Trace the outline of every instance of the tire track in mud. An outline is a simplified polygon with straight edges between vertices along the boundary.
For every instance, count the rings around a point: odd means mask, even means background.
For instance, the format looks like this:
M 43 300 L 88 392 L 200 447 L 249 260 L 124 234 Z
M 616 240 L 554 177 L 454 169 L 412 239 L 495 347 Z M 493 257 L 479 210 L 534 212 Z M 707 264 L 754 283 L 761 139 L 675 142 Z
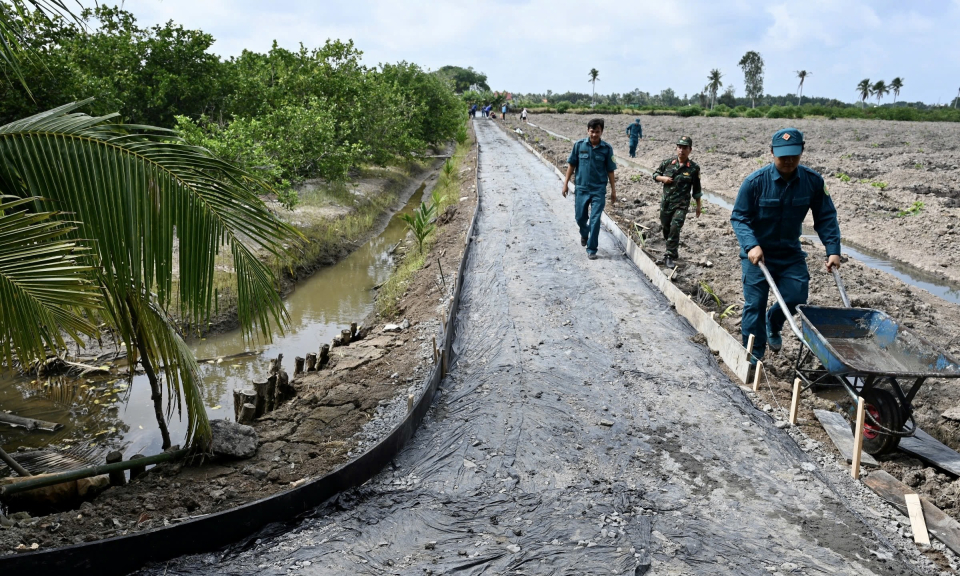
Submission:
M 468 263 L 457 326 L 456 357 L 436 403 L 417 435 L 391 466 L 362 488 L 344 493 L 296 526 L 278 527 L 224 553 L 183 558 L 164 567 L 180 574 L 285 574 L 297 569 L 306 574 L 685 574 L 766 574 L 798 570 L 806 574 L 905 574 L 913 571 L 885 539 L 850 510 L 808 457 L 724 375 L 708 350 L 689 341 L 694 332 L 636 270 L 605 231 L 600 238 L 600 259 L 590 262 L 579 245 L 571 198 L 562 199 L 556 175 L 488 121 L 477 121 L 477 136 L 482 147 L 480 215 Z

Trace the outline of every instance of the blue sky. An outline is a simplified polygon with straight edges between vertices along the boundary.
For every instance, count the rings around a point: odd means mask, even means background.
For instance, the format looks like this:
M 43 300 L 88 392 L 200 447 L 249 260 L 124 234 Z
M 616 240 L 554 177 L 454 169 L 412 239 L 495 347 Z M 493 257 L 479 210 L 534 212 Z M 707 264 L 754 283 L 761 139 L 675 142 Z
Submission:
M 203 29 L 218 39 L 212 50 L 222 56 L 238 55 L 242 49 L 267 51 L 275 38 L 285 48 L 321 46 L 327 38 L 353 39 L 368 65 L 406 60 L 433 70 L 447 64 L 470 66 L 487 74 L 490 87 L 518 92 L 590 91 L 586 73 L 592 68 L 600 70 L 597 92 L 626 92 L 635 88 L 654 93 L 671 86 L 678 95 L 698 93 L 712 68 L 720 68 L 725 86 L 732 83 L 738 96 L 743 96 L 743 76 L 736 64 L 747 50 L 759 51 L 766 63 L 764 92 L 775 94 L 795 93 L 797 87 L 796 70 L 810 71 L 803 93 L 856 102 L 855 85 L 864 78 L 889 81 L 897 75 L 905 80 L 899 100 L 950 103 L 960 86 L 960 0 L 879 0 L 711 1 L 689 0 L 685 2 L 653 1 L 488 0 L 484 2 L 375 0 L 329 1 L 276 0 L 271 2 L 212 0 L 128 0 L 124 6 L 145 26 L 172 20 L 187 27 Z

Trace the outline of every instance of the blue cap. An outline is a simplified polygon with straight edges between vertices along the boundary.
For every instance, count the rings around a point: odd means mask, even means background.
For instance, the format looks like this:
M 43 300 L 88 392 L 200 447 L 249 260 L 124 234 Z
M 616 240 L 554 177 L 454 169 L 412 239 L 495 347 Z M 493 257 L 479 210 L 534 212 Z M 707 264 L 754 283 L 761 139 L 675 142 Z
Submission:
M 640 118 L 636 118 L 635 121 L 639 123 L 640 122 Z
M 772 142 L 773 153 L 775 157 L 790 156 L 796 156 L 802 154 L 804 141 L 803 133 L 794 128 L 786 128 L 778 131 L 773 135 Z

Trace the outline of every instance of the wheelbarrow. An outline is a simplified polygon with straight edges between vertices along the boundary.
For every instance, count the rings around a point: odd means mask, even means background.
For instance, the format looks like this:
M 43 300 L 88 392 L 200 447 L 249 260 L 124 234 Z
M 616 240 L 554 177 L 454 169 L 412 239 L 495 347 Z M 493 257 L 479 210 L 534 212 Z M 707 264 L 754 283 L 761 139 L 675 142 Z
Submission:
M 865 400 L 865 420 L 863 434 L 863 449 L 874 456 L 889 453 L 896 449 L 901 437 L 912 436 L 916 430 L 911 403 L 927 378 L 960 378 L 960 364 L 927 341 L 911 332 L 881 310 L 851 307 L 838 270 L 833 270 L 834 279 L 844 304 L 844 308 L 803 305 L 797 307 L 800 327 L 794 320 L 764 263 L 760 262 L 760 266 L 793 331 L 802 343 L 796 361 L 796 375 L 805 384 L 805 388 L 842 386 L 855 402 L 861 397 Z

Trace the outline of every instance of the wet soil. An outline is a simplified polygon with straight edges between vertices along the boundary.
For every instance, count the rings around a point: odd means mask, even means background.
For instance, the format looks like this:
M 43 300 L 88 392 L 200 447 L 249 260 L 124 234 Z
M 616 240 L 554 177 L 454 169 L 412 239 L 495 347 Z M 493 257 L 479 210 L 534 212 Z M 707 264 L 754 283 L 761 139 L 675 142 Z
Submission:
M 738 244 L 729 221 L 729 210 L 705 201 L 705 211 L 698 220 L 691 211 L 681 235 L 680 258 L 673 282 L 698 301 L 704 309 L 720 315 L 731 305 L 735 306 L 720 323 L 731 333 L 740 338 L 739 320 L 743 302 Z M 960 307 L 846 257 L 841 271 L 852 306 L 879 309 L 955 358 L 960 358 Z M 724 180 L 735 182 L 733 165 L 739 166 L 744 176 L 754 169 L 734 154 L 703 153 L 708 144 L 720 151 L 726 141 L 736 150 L 746 149 L 740 135 L 772 133 L 780 124 L 761 119 L 760 126 L 750 126 L 751 119 L 704 118 L 688 120 L 678 118 L 642 117 L 645 139 L 641 141 L 636 163 L 649 169 L 668 156 L 682 130 L 692 132 L 696 148 L 691 157 L 701 165 L 705 190 L 733 198 L 737 186 L 720 187 Z M 808 143 L 804 159 L 817 158 L 821 140 L 847 141 L 860 133 L 865 154 L 883 152 L 885 161 L 867 164 L 900 167 L 874 177 L 891 181 L 908 169 L 900 166 L 915 153 L 892 154 L 893 144 L 875 150 L 869 142 L 887 142 L 876 135 L 911 129 L 904 139 L 926 134 L 941 146 L 944 157 L 960 158 L 954 147 L 960 140 L 929 136 L 958 128 L 868 121 L 806 120 L 794 121 L 805 132 Z M 664 247 L 658 215 L 661 186 L 641 170 L 621 160 L 617 173 L 619 204 L 607 203 L 606 212 L 638 241 L 635 223 L 645 227 L 645 251 L 654 259 L 662 258 Z M 954 449 L 960 449 L 960 423 L 947 412 L 960 405 L 960 380 L 928 380 L 913 403 L 917 425 Z M 880 460 L 882 468 L 914 487 L 951 515 L 960 519 L 960 479 L 940 472 L 901 452 Z M 837 200 L 842 233 L 896 258 L 909 256 L 909 249 L 862 224 L 863 214 L 849 210 L 851 196 L 881 193 L 868 185 L 839 185 L 829 180 L 831 193 Z M 777 354 L 767 353 L 764 362 L 769 371 L 756 402 L 773 410 L 789 406 L 794 376 L 793 370 L 800 344 L 785 325 L 783 350 Z M 804 243 L 811 275 L 809 304 L 842 307 L 832 276 L 825 272 L 823 246 Z M 801 401 L 800 429 L 838 455 L 813 413 L 813 409 L 840 410 L 848 414 L 854 404 L 838 394 L 828 399 L 807 393 Z M 925 210 L 914 219 L 885 217 L 886 227 L 900 230 L 901 224 L 918 233 L 918 242 L 923 242 L 922 227 L 946 229 L 960 212 L 941 203 L 936 210 Z M 526 141 L 564 168 L 571 144 L 508 117 L 508 127 L 525 131 Z M 582 116 L 534 115 L 529 121 L 558 134 L 579 138 L 579 126 L 588 120 Z M 606 130 L 619 156 L 627 157 L 626 138 L 618 136 L 630 119 L 608 116 Z M 950 240 L 949 245 L 932 247 L 928 260 L 950 262 L 960 243 Z M 951 276 L 957 265 L 952 263 L 944 272 Z M 865 220 L 870 223 L 880 216 L 871 212 Z M 719 303 L 707 293 L 706 286 L 718 297 Z M 762 144 L 756 143 L 758 160 Z M 855 236 L 867 230 L 870 236 Z
M 284 491 L 318 477 L 346 463 L 389 432 L 405 416 L 408 394 L 418 394 L 433 360 L 433 337 L 439 337 L 441 313 L 450 303 L 453 277 L 462 257 L 465 235 L 476 206 L 477 195 L 473 175 L 477 163 L 476 146 L 461 165 L 460 203 L 450 208 L 437 222 L 438 238 L 427 260 L 432 263 L 416 273 L 399 305 L 400 317 L 395 319 L 367 318 L 363 324 L 369 328 L 364 339 L 330 350 L 331 362 L 325 369 L 292 378 L 296 397 L 254 422 L 260 440 L 255 457 L 244 460 L 197 461 L 161 464 L 123 488 L 111 488 L 92 501 L 83 503 L 78 509 L 18 520 L 13 527 L 0 527 L 0 555 L 14 553 L 19 545 L 28 548 L 35 543 L 44 548 L 90 541 L 163 526 L 234 507 Z M 288 368 L 293 357 L 317 351 L 324 342 L 317 342 L 313 349 L 284 351 Z M 385 320 L 405 325 L 399 333 L 384 333 Z
M 148 574 L 449 574 L 888 574 L 937 573 L 937 567 L 900 534 L 900 516 L 857 482 L 811 439 L 793 439 L 764 412 L 754 407 L 706 349 L 692 341 L 694 332 L 621 253 L 610 234 L 601 233 L 599 259 L 588 260 L 576 237 L 572 198 L 561 199 L 557 176 L 487 120 L 477 120 L 483 194 L 457 321 L 457 355 L 437 401 L 416 436 L 390 467 L 359 489 L 347 491 L 306 520 L 278 531 L 264 532 L 226 551 L 183 558 L 149 569 Z

